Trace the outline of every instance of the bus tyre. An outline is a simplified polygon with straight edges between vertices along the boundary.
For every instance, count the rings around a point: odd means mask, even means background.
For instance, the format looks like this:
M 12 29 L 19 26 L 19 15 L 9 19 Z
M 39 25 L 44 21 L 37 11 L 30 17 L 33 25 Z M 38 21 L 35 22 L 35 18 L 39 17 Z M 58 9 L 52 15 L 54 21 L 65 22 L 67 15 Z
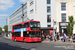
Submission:
M 14 40 L 16 43 L 16 38 Z
M 26 42 L 24 38 L 23 40 L 24 44 Z

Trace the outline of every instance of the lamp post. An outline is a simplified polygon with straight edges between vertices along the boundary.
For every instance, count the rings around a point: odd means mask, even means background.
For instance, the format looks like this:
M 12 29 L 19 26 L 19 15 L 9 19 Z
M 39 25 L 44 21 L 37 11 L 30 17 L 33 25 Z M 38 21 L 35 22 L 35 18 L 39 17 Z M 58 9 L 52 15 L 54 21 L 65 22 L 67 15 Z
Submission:
M 23 18 L 24 14 L 23 8 L 24 4 L 20 4 L 22 5 L 22 22 L 24 22 L 24 16 Z
M 7 18 L 6 20 L 6 26 L 7 24 Z

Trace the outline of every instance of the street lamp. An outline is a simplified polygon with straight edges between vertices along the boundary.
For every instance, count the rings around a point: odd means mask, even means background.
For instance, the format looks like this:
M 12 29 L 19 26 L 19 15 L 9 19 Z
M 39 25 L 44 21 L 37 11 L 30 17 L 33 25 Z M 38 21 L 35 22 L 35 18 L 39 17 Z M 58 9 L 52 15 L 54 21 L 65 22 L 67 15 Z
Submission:
M 23 18 L 24 14 L 23 8 L 24 4 L 20 4 L 22 5 L 22 22 L 24 22 L 24 16 Z
M 6 29 L 2 29 L 3 33 L 5 30 Z
M 7 24 L 7 18 L 6 20 L 6 26 Z

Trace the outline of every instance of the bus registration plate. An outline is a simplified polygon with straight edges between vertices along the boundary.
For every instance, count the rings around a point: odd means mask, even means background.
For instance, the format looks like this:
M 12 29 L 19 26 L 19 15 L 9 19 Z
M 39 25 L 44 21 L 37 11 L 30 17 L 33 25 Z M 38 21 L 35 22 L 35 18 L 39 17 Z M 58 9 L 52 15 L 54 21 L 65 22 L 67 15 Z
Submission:
M 36 39 L 35 42 L 37 41 Z

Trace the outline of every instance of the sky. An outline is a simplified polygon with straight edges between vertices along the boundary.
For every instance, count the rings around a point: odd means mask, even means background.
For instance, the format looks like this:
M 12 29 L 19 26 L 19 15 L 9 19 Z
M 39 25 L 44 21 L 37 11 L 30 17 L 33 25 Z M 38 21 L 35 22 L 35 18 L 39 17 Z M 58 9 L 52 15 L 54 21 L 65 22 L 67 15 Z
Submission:
M 27 0 L 0 0 L 0 27 L 2 27 L 3 28 L 5 24 L 6 26 L 6 18 L 7 20 L 7 25 L 8 23 L 8 17 L 16 10 L 22 5 L 20 4 L 22 4 Z

